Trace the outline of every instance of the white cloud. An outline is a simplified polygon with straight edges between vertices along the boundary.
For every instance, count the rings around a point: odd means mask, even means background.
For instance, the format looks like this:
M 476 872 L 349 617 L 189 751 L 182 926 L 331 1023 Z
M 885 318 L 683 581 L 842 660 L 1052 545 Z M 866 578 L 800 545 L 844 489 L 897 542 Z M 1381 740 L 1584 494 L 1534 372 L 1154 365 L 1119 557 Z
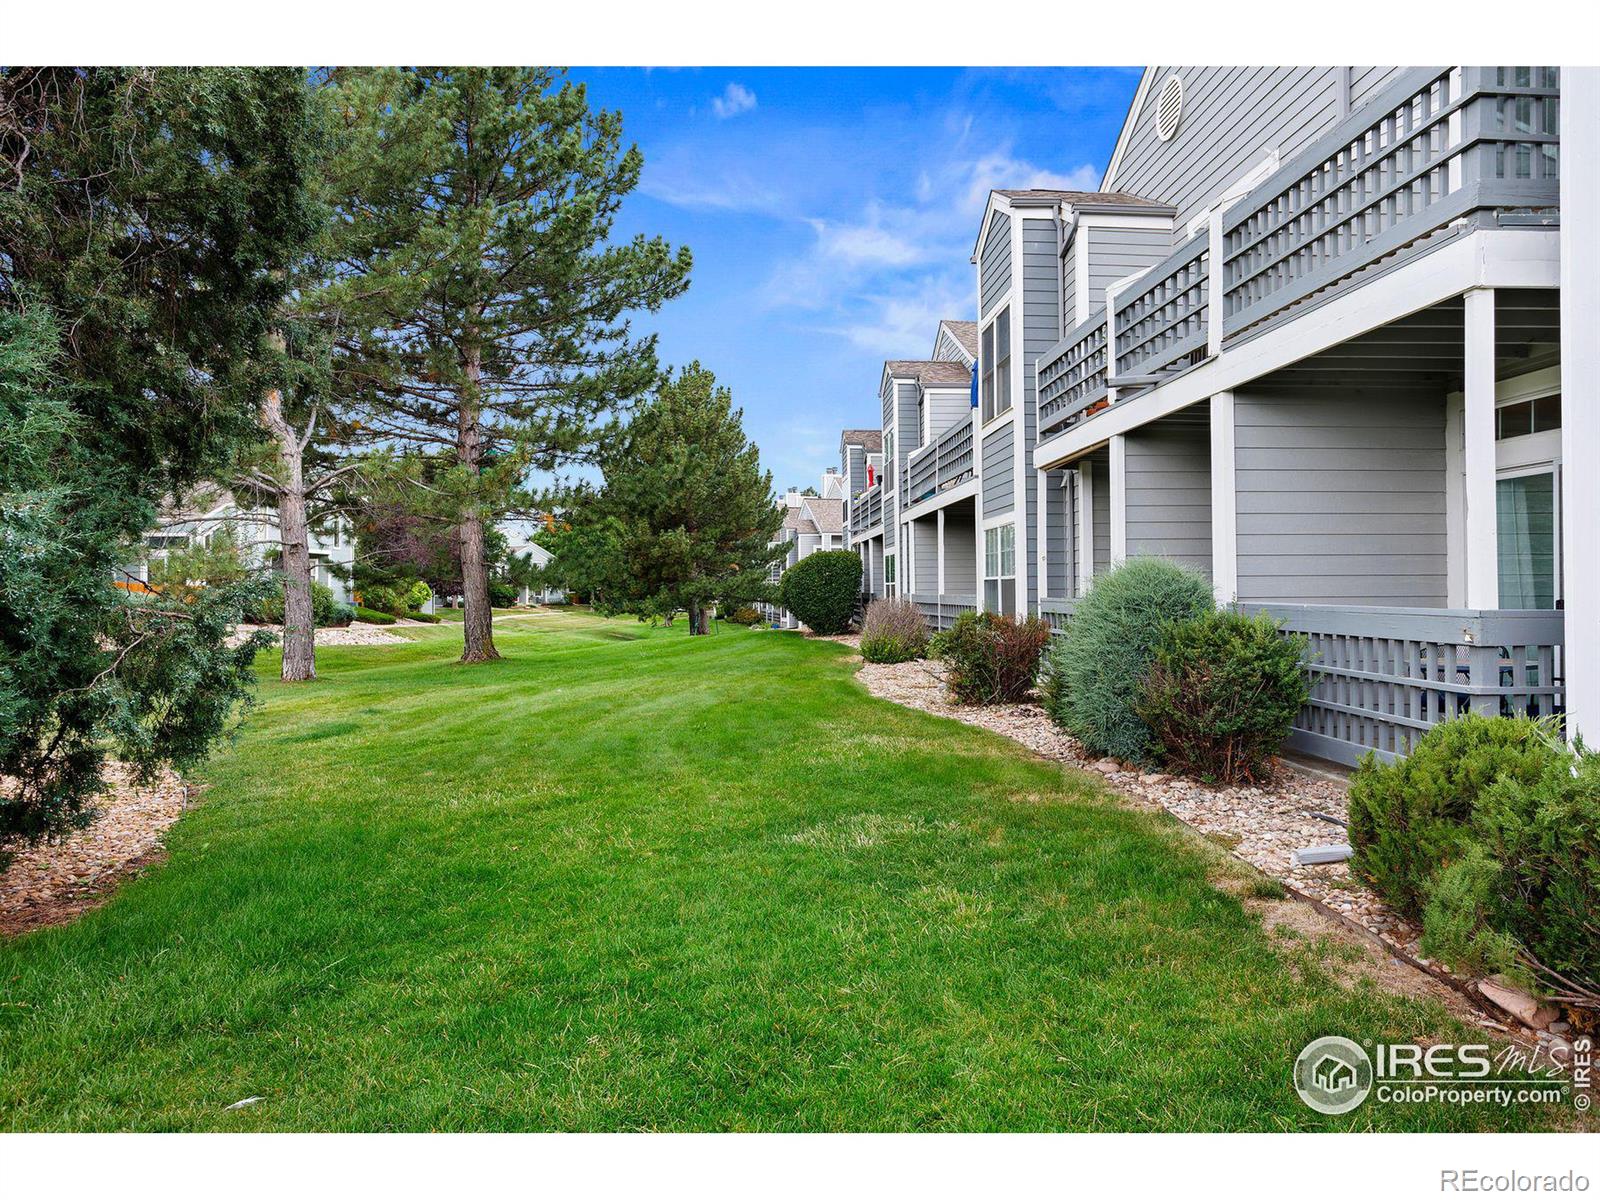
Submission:
M 865 223 L 847 224 L 815 219 L 808 221 L 818 236 L 815 252 L 823 258 L 837 261 L 849 266 L 904 266 L 916 263 L 924 257 L 924 251 L 901 233 L 883 226 L 879 214 L 873 211 Z
M 1047 189 L 1093 191 L 1098 189 L 1102 173 L 1092 165 L 1084 164 L 1066 173 L 1055 172 L 1012 157 L 1007 148 L 984 155 L 966 166 L 965 202 L 975 214 L 980 213 L 991 189 Z
M 882 293 L 862 297 L 864 310 L 858 318 L 840 326 L 824 327 L 823 331 L 843 338 L 855 347 L 884 358 L 921 358 L 930 352 L 938 321 L 947 318 L 961 319 L 974 304 L 970 285 L 964 272 L 956 270 L 910 278 Z
M 727 119 L 757 108 L 757 98 L 753 92 L 739 83 L 730 81 L 721 95 L 713 98 L 711 102 L 713 111 L 719 119 Z

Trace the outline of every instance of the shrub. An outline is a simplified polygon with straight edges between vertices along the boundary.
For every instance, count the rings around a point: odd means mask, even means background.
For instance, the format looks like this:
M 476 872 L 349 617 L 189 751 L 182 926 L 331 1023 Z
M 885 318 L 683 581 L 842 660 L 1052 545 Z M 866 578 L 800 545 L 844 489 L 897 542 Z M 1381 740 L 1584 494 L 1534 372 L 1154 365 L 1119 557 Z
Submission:
M 412 610 L 402 614 L 406 619 L 418 622 L 427 623 L 440 623 L 442 618 L 435 614 L 428 613 L 418 610 Z
M 861 575 L 861 559 L 849 550 L 831 550 L 813 553 L 787 569 L 780 580 L 778 603 L 818 635 L 835 635 L 847 631 L 854 611 Z
M 369 610 L 392 615 L 397 615 L 404 612 L 406 607 L 404 596 L 406 589 L 392 586 L 375 584 L 360 588 L 359 602 L 361 606 Z
M 505 581 L 491 581 L 488 588 L 491 606 L 495 608 L 507 608 L 516 606 L 520 596 L 520 590 L 516 585 Z
M 745 626 L 753 626 L 762 622 L 762 614 L 755 608 L 748 605 L 743 605 L 733 609 L 724 619 L 732 623 Z
M 1600 910 L 1600 754 L 1562 746 L 1544 725 L 1530 719 L 1466 717 L 1435 726 L 1404 761 L 1385 766 L 1368 759 L 1352 784 L 1351 833 L 1357 851 L 1354 866 L 1401 909 L 1422 919 L 1424 950 L 1461 970 L 1506 973 L 1527 986 L 1556 993 L 1587 1007 L 1600 1007 L 1600 930 L 1593 915 Z
M 410 588 L 406 590 L 402 598 L 407 612 L 421 610 L 433 597 L 433 592 L 430 586 L 424 581 L 419 579 L 412 583 Z
M 1399 912 L 1414 919 L 1422 918 L 1434 875 L 1444 866 L 1463 858 L 1471 841 L 1474 813 L 1487 789 L 1499 779 L 1524 787 L 1538 782 L 1552 762 L 1564 761 L 1564 752 L 1537 721 L 1525 718 L 1484 717 L 1470 714 L 1433 726 L 1404 759 L 1385 765 L 1369 753 L 1353 776 L 1349 797 L 1349 831 L 1354 852 L 1353 870 L 1371 882 Z
M 924 616 L 913 602 L 904 598 L 874 599 L 866 609 L 862 627 L 860 651 L 866 661 L 876 663 L 898 663 L 920 658 L 927 652 L 929 633 Z
M 272 588 L 256 606 L 251 615 L 253 623 L 282 625 L 285 613 L 284 581 L 280 575 L 275 580 Z M 341 606 L 336 601 L 330 588 L 313 580 L 311 584 L 312 613 L 315 627 L 324 627 L 341 623 L 336 618 L 336 612 Z
M 391 625 L 395 623 L 396 619 L 392 614 L 381 612 L 357 605 L 354 609 L 354 619 L 368 624 Z
M 1150 728 L 1137 712 L 1148 667 L 1166 626 L 1213 610 L 1212 586 L 1200 575 L 1161 559 L 1134 559 L 1099 577 L 1076 608 L 1065 632 L 1052 651 L 1045 697 L 1051 716 L 1093 752 L 1135 762 L 1150 762 L 1156 746 Z
M 947 667 L 947 685 L 954 700 L 967 704 L 990 704 L 1024 701 L 1037 678 L 1041 657 L 1051 637 L 1050 625 L 1035 617 L 1019 621 L 1006 614 L 963 612 L 951 628 L 938 634 L 930 644 L 930 651 L 943 660 Z
M 1301 661 L 1306 639 L 1281 636 L 1274 621 L 1264 613 L 1250 618 L 1234 610 L 1218 610 L 1166 626 L 1148 672 L 1136 712 L 1149 728 L 1164 766 L 1211 782 L 1238 783 L 1261 779 L 1310 691 L 1307 675 Z
M 336 603 L 332 609 L 328 625 L 336 627 L 347 627 L 354 618 L 355 610 L 354 606 L 344 603 Z

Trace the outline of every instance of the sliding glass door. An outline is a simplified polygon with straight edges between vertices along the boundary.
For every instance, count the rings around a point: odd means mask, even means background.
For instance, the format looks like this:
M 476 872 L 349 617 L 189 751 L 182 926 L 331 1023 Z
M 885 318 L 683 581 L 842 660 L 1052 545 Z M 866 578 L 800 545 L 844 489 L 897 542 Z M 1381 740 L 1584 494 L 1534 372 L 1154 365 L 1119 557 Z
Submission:
M 1560 600 L 1559 487 L 1557 471 L 1551 468 L 1502 473 L 1497 483 L 1498 570 L 1500 607 L 1511 609 L 1554 609 Z

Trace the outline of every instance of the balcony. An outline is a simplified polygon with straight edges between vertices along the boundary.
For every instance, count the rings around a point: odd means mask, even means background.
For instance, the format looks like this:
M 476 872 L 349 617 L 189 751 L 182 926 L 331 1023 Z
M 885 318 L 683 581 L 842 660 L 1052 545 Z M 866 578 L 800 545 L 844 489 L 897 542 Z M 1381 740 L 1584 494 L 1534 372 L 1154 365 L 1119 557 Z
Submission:
M 930 627 L 936 630 L 945 630 L 950 628 L 963 612 L 977 612 L 977 595 L 947 594 L 941 595 L 917 593 L 911 593 L 908 597 L 917 607 Z
M 1162 262 L 1120 289 L 1108 289 L 1103 307 L 1038 359 L 1039 435 L 1050 437 L 1124 399 L 1163 384 L 1335 292 L 1360 286 L 1389 267 L 1477 229 L 1556 225 L 1559 205 L 1558 70 L 1553 67 L 1449 67 L 1411 70 L 1246 196 L 1213 213 L 1207 225 Z
M 881 482 L 862 492 L 852 499 L 850 507 L 850 529 L 853 537 L 883 523 L 883 490 Z
M 906 468 L 907 490 L 907 505 L 913 505 L 969 480 L 974 477 L 973 424 L 970 418 L 961 420 L 941 433 L 931 442 L 910 454 Z

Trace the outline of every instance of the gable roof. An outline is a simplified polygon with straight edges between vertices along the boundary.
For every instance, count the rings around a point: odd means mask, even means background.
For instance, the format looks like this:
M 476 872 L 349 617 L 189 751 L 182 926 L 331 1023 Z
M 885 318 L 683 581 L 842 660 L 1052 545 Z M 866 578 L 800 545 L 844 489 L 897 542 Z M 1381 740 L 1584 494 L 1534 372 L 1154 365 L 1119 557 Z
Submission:
M 783 528 L 794 532 L 814 534 L 818 532 L 816 525 L 810 518 L 805 515 L 803 507 L 788 510 L 784 516 Z
M 976 321 L 964 321 L 945 319 L 939 322 L 941 328 L 948 331 L 953 339 L 963 348 L 970 357 L 976 359 L 978 352 L 978 325 Z
M 1045 189 L 991 189 L 969 261 L 975 264 L 994 215 L 998 211 L 1009 212 L 1013 204 L 1028 207 L 1070 205 L 1077 211 L 1109 213 L 1133 213 L 1155 215 L 1175 215 L 1175 206 L 1129 193 L 1112 191 L 1088 191 Z
M 995 193 L 1003 196 L 1010 200 L 1026 203 L 1067 203 L 1079 208 L 1088 209 L 1122 207 L 1140 207 L 1163 208 L 1171 207 L 1157 201 L 1123 192 L 1040 189 L 994 189 Z
M 805 497 L 802 501 L 802 509 L 811 519 L 815 531 L 822 533 L 841 533 L 843 529 L 844 515 L 843 500 L 839 498 Z
M 841 447 L 852 445 L 859 445 L 868 453 L 882 453 L 882 429 L 847 429 L 842 431 L 840 441 Z
M 886 360 L 884 367 L 884 378 L 914 378 L 922 387 L 937 386 L 970 386 L 972 376 L 970 368 L 960 363 L 930 360 Z
M 1142 69 L 1140 80 L 1128 112 L 1124 119 L 1119 135 L 1101 182 L 1102 188 L 1109 186 L 1114 174 L 1120 165 L 1122 157 L 1138 118 L 1144 106 L 1155 67 L 1147 66 Z

